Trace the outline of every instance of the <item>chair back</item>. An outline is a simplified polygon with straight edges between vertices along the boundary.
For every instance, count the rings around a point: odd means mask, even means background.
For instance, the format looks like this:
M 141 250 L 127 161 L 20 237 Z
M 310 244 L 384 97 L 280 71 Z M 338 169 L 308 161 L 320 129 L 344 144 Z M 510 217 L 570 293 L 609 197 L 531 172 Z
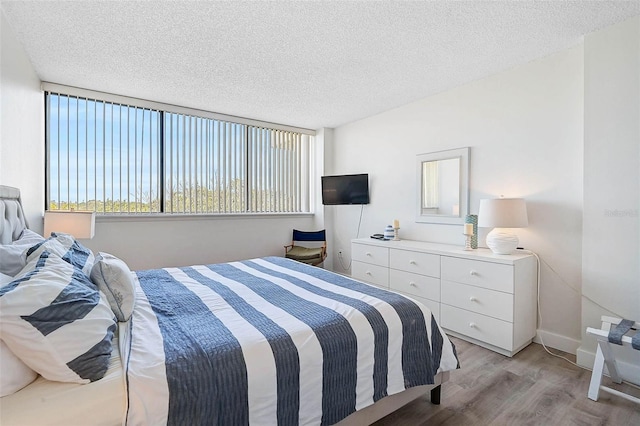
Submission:
M 294 229 L 293 232 L 293 241 L 313 241 L 322 242 L 326 241 L 326 232 L 324 229 L 319 231 L 301 231 Z

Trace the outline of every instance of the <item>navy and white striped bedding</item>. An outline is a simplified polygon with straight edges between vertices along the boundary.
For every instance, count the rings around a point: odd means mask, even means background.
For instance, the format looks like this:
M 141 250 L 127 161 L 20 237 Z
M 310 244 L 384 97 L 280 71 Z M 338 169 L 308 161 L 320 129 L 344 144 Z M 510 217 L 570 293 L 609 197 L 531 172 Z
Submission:
M 116 327 L 114 315 L 106 301 L 102 299 L 97 288 L 82 271 L 54 253 L 44 250 L 28 264 L 14 280 L 0 289 L 0 336 L 7 346 L 31 368 L 49 380 L 84 384 L 101 379 L 108 369 L 112 348 L 112 340 Z
M 127 373 L 129 404 L 127 424 L 154 424 L 289 425 L 333 424 L 382 398 L 415 386 L 433 383 L 435 373 L 456 369 L 458 364 L 454 348 L 427 308 L 403 296 L 382 290 L 324 270 L 281 258 L 270 257 L 224 264 L 162 269 L 137 272 L 136 307 L 128 327 L 122 327 L 121 341 Z

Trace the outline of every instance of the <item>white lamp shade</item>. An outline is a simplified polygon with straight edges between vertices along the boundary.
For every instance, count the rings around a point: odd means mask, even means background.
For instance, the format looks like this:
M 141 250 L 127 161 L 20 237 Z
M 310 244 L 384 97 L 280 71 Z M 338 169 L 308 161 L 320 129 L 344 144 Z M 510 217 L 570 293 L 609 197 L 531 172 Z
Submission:
M 56 232 L 69 234 L 78 239 L 88 239 L 93 238 L 95 229 L 95 212 L 89 211 L 46 211 L 44 218 L 44 233 L 45 237 L 50 236 L 51 232 Z
M 478 227 L 519 228 L 528 226 L 528 220 L 525 200 L 520 198 L 515 198 L 509 199 L 504 198 L 500 199 L 484 199 L 480 200 L 480 204 L 478 216 Z

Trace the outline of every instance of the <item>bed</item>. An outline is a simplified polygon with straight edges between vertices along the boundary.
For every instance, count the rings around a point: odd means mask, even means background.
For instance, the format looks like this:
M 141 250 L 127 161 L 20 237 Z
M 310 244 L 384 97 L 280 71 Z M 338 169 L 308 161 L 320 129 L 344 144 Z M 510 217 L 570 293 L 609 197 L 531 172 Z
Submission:
M 430 390 L 432 402 L 439 403 L 441 384 L 447 380 L 450 371 L 459 367 L 455 349 L 426 307 L 410 299 L 325 270 L 282 258 L 270 257 L 219 264 L 130 272 L 123 261 L 103 253 L 94 254 L 68 235 L 55 235 L 24 249 L 24 267 L 0 286 L 0 338 L 4 353 L 12 353 L 36 379 L 0 399 L 0 424 L 131 424 L 252 424 L 261 425 L 370 424 Z M 29 233 L 16 188 L 0 187 L 1 249 L 13 249 Z M 50 296 L 32 297 L 38 283 L 47 288 Z M 66 307 L 60 320 L 49 314 L 53 306 Z M 63 290 L 48 290 L 49 281 L 63 281 Z M 63 300 L 73 286 L 82 296 Z M 24 308 L 20 304 L 34 305 L 34 298 L 47 306 Z M 41 346 L 59 352 L 40 354 Z M 27 302 L 20 292 L 30 291 Z

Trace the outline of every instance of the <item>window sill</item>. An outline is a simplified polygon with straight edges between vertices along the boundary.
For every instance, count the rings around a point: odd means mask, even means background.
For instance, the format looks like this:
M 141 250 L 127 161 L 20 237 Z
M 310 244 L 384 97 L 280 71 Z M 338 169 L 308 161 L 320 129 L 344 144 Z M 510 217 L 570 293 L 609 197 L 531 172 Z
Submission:
M 210 220 L 233 220 L 256 219 L 275 219 L 312 217 L 315 214 L 310 212 L 308 213 L 253 213 L 231 214 L 176 214 L 166 213 L 144 214 L 96 214 L 96 222 L 100 223 L 117 222 L 139 222 L 162 221 L 187 221 Z

